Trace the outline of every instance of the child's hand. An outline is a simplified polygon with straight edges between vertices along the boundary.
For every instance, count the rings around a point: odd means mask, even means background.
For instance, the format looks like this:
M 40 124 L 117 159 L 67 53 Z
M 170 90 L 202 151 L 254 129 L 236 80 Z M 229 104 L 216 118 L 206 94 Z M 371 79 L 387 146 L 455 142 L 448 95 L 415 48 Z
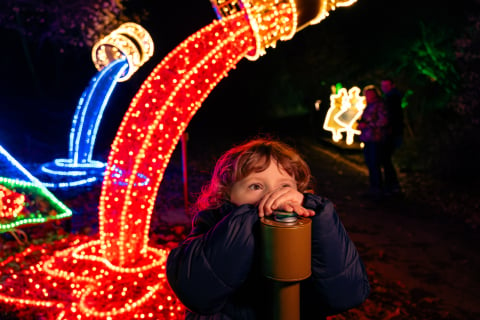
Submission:
M 304 197 L 302 193 L 290 187 L 283 187 L 265 195 L 260 201 L 258 205 L 259 211 L 259 217 L 267 216 L 272 214 L 274 210 L 280 210 L 290 212 L 294 212 L 298 215 L 307 217 L 315 215 L 315 212 L 312 210 L 304 208 L 302 205 Z

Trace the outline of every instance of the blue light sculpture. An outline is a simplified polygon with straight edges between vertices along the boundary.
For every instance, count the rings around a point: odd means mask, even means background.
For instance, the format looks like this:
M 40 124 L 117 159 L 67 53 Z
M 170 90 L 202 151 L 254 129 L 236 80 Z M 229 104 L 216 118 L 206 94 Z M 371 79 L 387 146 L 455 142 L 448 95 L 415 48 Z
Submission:
M 55 159 L 54 161 L 44 164 L 41 168 L 43 172 L 54 177 L 58 181 L 50 182 L 43 182 L 46 186 L 51 188 L 75 186 L 94 182 L 102 176 L 105 168 L 105 163 L 98 161 L 92 160 L 93 150 L 99 126 L 104 110 L 115 87 L 118 82 L 118 80 L 128 67 L 127 58 L 121 58 L 111 63 L 94 76 L 80 98 L 73 119 L 69 139 L 69 159 Z M 57 178 L 62 176 L 62 180 Z
M 147 31 L 137 24 L 131 23 L 125 23 L 95 44 L 92 50 L 92 58 L 96 67 L 99 71 L 92 79 L 79 100 L 73 119 L 69 139 L 68 158 L 58 159 L 41 165 L 42 177 L 42 183 L 48 188 L 65 188 L 91 184 L 101 180 L 105 169 L 106 163 L 92 159 L 95 142 L 99 126 L 106 106 L 117 83 L 128 80 L 138 68 L 146 62 L 153 54 L 153 41 Z

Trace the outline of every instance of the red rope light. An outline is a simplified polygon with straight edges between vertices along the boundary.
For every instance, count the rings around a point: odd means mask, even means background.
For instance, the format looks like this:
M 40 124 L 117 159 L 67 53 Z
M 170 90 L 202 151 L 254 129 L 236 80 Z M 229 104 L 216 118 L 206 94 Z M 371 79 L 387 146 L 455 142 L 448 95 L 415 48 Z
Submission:
M 168 287 L 165 271 L 165 263 L 170 249 L 148 247 L 150 222 L 158 189 L 171 156 L 186 127 L 203 102 L 214 88 L 243 57 L 255 58 L 263 53 L 265 47 L 274 45 L 277 39 L 286 40 L 293 36 L 297 25 L 295 1 L 278 2 L 271 0 L 268 7 L 255 8 L 249 7 L 210 24 L 189 37 L 164 58 L 147 78 L 133 99 L 125 115 L 112 145 L 99 202 L 99 239 L 77 238 L 70 242 L 66 240 L 58 243 L 62 248 L 49 252 L 43 247 L 38 250 L 27 250 L 0 264 L 6 271 L 0 273 L 0 301 L 18 308 L 34 308 L 43 310 L 46 319 L 157 319 L 182 319 L 185 308 Z M 28 260 L 36 262 L 27 267 L 19 268 L 18 264 Z
M 169 250 L 149 247 L 148 231 L 155 198 L 166 167 L 176 145 L 191 119 L 211 91 L 218 83 L 254 46 L 253 34 L 243 13 L 228 18 L 213 22 L 188 38 L 169 54 L 164 59 L 147 78 L 132 101 L 113 143 L 99 205 L 100 240 L 78 240 L 69 248 L 55 251 L 50 255 L 45 252 L 37 263 L 20 271 L 13 267 L 0 275 L 5 278 L 0 287 L 0 301 L 21 308 L 48 310 L 45 314 L 51 319 L 183 319 L 184 307 L 169 288 L 165 273 L 165 263 Z M 4 267 L 27 258 L 34 253 L 27 250 L 24 254 L 4 261 Z M 117 172 L 128 173 L 123 176 Z M 149 184 L 143 183 L 148 178 Z
M 253 35 L 244 15 L 240 13 L 227 19 L 213 22 L 188 38 L 165 57 L 149 76 L 133 99 L 116 135 L 109 157 L 99 205 L 99 229 L 101 242 L 104 246 L 105 258 L 117 265 L 124 266 L 134 264 L 145 252 L 147 247 L 149 226 L 156 196 L 160 183 L 172 153 L 191 119 L 208 95 L 218 83 L 254 46 Z M 124 177 L 117 175 L 118 169 L 126 173 Z M 148 184 L 142 184 L 145 176 L 149 180 Z

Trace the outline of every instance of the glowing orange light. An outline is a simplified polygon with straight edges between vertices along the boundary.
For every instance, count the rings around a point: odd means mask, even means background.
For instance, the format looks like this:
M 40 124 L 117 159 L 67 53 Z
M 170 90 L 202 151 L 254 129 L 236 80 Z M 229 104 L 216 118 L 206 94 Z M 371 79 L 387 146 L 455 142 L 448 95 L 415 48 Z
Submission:
M 357 87 L 353 87 L 347 91 L 346 88 L 341 88 L 337 93 L 333 93 L 330 97 L 330 107 L 325 118 L 323 128 L 328 131 L 332 131 L 332 138 L 336 143 L 342 139 L 344 132 L 346 135 L 346 143 L 350 145 L 353 143 L 355 134 L 359 135 L 360 131 L 356 129 L 356 120 L 360 118 L 365 107 L 366 106 L 365 97 L 360 96 L 360 89 Z
M 100 239 L 105 248 L 105 258 L 116 265 L 123 266 L 135 264 L 147 249 L 149 225 L 157 192 L 165 169 L 173 151 L 187 125 L 202 103 L 220 80 L 254 47 L 253 36 L 243 13 L 239 13 L 226 19 L 214 22 L 191 36 L 166 56 L 142 85 L 132 102 L 121 124 L 110 153 L 99 206 L 99 223 Z M 112 169 L 114 167 L 130 174 L 127 178 L 128 183 L 122 187 Z M 147 175 L 150 182 L 148 186 L 134 186 L 138 181 L 139 172 Z M 128 217 L 130 213 L 137 213 L 134 224 Z M 239 40 L 243 40 L 243 46 L 238 45 Z M 133 201 L 134 190 L 136 194 Z
M 128 80 L 153 54 L 154 49 L 153 40 L 148 32 L 141 26 L 132 22 L 128 22 L 121 25 L 116 29 L 96 43 L 92 49 L 92 59 L 97 69 L 101 70 L 112 62 L 123 56 L 126 57 L 129 66 L 127 71 L 118 81 L 120 82 Z

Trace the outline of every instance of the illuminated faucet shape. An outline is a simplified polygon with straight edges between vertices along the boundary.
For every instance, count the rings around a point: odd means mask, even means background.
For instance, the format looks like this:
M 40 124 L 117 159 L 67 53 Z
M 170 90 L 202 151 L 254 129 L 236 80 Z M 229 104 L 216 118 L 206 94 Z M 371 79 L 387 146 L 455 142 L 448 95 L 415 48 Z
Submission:
M 105 169 L 106 163 L 100 161 L 92 160 L 93 151 L 100 122 L 106 106 L 117 83 L 127 81 L 153 54 L 153 40 L 145 29 L 137 24 L 129 22 L 122 25 L 96 43 L 92 49 L 92 59 L 98 72 L 92 79 L 79 100 L 73 119 L 69 137 L 68 159 L 56 159 L 52 162 L 42 165 L 41 169 L 47 176 L 49 181 L 42 179 L 45 186 L 52 188 L 64 188 L 93 183 L 103 176 Z
M 120 125 L 109 155 L 99 201 L 99 239 L 77 244 L 43 259 L 42 263 L 27 272 L 37 272 L 38 276 L 28 273 L 21 278 L 14 271 L 6 286 L 0 285 L 0 301 L 53 309 L 60 315 L 56 319 L 183 319 L 184 308 L 169 288 L 166 278 L 165 267 L 169 249 L 160 249 L 149 245 L 150 222 L 158 190 L 164 173 L 173 152 L 189 122 L 213 89 L 244 56 L 254 61 L 269 47 L 274 47 L 278 40 L 288 40 L 299 30 L 310 24 L 318 23 L 336 6 L 349 5 L 352 1 L 275 0 L 263 1 L 218 1 L 212 5 L 221 18 L 199 30 L 181 43 L 160 62 L 146 79 L 133 99 Z M 148 178 L 149 184 L 143 183 Z
M 256 60 L 260 56 L 265 54 L 265 49 L 271 47 L 275 47 L 277 41 L 281 40 L 285 41 L 291 39 L 297 32 L 310 25 L 318 24 L 328 16 L 330 11 L 334 10 L 338 7 L 346 7 L 351 5 L 358 0 L 248 0 L 210 0 L 218 19 L 228 17 L 242 11 L 245 13 L 253 33 L 255 41 L 255 46 L 253 50 L 247 53 L 246 57 L 250 60 Z M 282 10 L 286 10 L 283 15 L 275 15 Z

